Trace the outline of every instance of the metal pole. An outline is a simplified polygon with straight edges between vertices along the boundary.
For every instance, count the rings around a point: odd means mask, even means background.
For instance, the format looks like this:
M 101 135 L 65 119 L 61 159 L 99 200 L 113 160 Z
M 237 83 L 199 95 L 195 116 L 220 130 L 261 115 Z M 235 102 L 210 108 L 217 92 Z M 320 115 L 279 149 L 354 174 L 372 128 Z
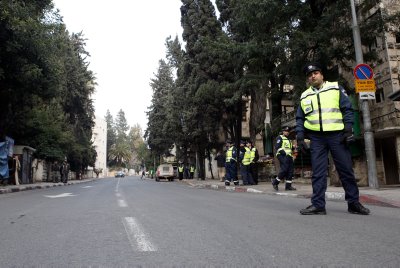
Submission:
M 368 100 L 360 100 L 363 115 L 364 131 L 364 136 L 366 156 L 367 160 L 368 176 L 368 182 L 370 187 L 378 190 L 379 186 L 377 179 L 376 160 L 374 139 L 374 135 L 372 131 L 371 125 L 370 112 L 369 107 Z M 351 6 L 353 26 L 353 35 L 356 58 L 357 65 L 363 63 L 363 58 L 361 42 L 359 26 L 358 27 L 354 0 L 350 0 Z

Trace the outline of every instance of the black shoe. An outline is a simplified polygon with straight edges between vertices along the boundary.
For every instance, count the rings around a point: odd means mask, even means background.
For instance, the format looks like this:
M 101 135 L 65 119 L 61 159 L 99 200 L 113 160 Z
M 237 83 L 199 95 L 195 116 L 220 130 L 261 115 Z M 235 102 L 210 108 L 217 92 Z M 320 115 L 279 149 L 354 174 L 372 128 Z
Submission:
M 287 187 L 285 187 L 285 190 L 288 191 L 294 191 L 297 189 L 295 187 L 291 186 Z
M 237 186 L 239 185 L 239 181 L 234 181 L 234 185 Z
M 230 186 L 230 182 L 229 181 L 225 181 L 225 186 Z
M 278 184 L 280 183 L 275 179 L 272 180 L 272 185 L 274 189 L 274 190 L 278 191 L 279 189 Z
M 300 214 L 305 215 L 326 215 L 326 211 L 325 208 L 316 208 L 315 206 L 311 205 L 306 208 L 301 210 L 300 209 Z
M 349 203 L 348 206 L 348 212 L 353 214 L 368 215 L 370 214 L 370 210 L 369 209 L 364 207 L 361 203 L 357 202 L 353 202 L 355 203 Z

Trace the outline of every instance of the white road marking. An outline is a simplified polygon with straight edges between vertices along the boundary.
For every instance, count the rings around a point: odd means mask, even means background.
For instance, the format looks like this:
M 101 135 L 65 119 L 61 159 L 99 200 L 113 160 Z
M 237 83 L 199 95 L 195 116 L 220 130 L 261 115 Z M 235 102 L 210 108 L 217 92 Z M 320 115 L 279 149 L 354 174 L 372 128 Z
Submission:
M 84 187 L 80 187 L 83 188 L 92 188 L 94 186 L 82 186 Z
M 127 207 L 128 206 L 124 200 L 120 199 L 119 198 L 118 203 L 119 207 Z
M 156 247 L 148 240 L 145 233 L 139 223 L 132 217 L 127 217 L 123 218 L 123 224 L 129 240 L 131 245 L 134 250 L 137 249 L 140 251 L 157 251 Z
M 119 192 L 119 187 L 120 179 L 119 177 L 117 183 L 116 187 L 115 192 Z
M 116 193 L 116 197 L 119 197 L 117 198 L 121 197 L 121 194 L 120 193 Z
M 45 197 L 52 198 L 57 198 L 68 197 L 77 196 L 72 194 L 73 193 L 62 193 L 64 194 L 54 195 L 44 195 Z

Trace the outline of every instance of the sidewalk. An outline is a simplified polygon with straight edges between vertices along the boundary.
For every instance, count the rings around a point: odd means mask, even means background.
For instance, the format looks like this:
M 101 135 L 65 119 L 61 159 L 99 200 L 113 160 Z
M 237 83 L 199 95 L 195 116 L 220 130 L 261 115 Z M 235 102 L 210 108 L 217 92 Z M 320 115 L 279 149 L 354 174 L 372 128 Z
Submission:
M 312 188 L 311 184 L 296 183 L 292 184 L 298 189 L 295 191 L 284 191 L 285 185 L 283 184 L 279 185 L 279 191 L 274 190 L 270 182 L 261 182 L 257 185 L 243 186 L 245 185 L 234 186 L 232 182 L 230 186 L 225 186 L 224 183 L 217 180 L 205 179 L 207 180 L 182 180 L 186 183 L 192 186 L 192 187 L 226 191 L 242 192 L 277 195 L 302 198 L 310 198 L 312 194 Z M 377 190 L 366 187 L 359 187 L 360 195 L 360 203 L 389 207 L 400 208 L 400 185 L 389 187 L 383 187 Z M 344 195 L 345 197 L 344 191 L 342 187 L 328 186 L 326 193 L 326 200 L 345 200 Z
M 30 190 L 41 189 L 49 188 L 59 186 L 64 186 L 76 184 L 89 182 L 95 180 L 94 178 L 90 178 L 92 179 L 74 180 L 70 180 L 65 184 L 61 182 L 56 183 L 50 182 L 39 182 L 32 184 L 9 185 L 0 185 L 0 194 L 3 194 L 17 192 Z

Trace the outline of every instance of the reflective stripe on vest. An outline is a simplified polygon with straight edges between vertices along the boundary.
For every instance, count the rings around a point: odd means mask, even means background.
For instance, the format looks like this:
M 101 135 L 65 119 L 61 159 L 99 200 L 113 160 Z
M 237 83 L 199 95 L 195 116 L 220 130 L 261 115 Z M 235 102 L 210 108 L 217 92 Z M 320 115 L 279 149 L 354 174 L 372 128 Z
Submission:
M 344 129 L 343 116 L 340 110 L 340 90 L 337 82 L 325 82 L 322 89 L 321 88 L 317 94 L 310 86 L 306 91 L 302 93 L 300 100 L 302 109 L 305 115 L 304 127 L 309 130 L 316 131 L 338 131 Z
M 246 150 L 244 154 L 244 156 L 242 160 L 242 164 L 246 166 L 249 165 L 250 165 L 251 161 L 250 158 L 251 160 L 251 152 L 249 148 L 247 147 L 245 147 L 245 151 Z
M 276 155 L 279 155 L 279 152 L 282 150 L 284 150 L 287 156 L 292 156 L 292 144 L 290 140 L 285 136 L 284 135 L 280 135 L 281 139 L 282 139 L 282 143 L 281 148 L 278 149 Z

